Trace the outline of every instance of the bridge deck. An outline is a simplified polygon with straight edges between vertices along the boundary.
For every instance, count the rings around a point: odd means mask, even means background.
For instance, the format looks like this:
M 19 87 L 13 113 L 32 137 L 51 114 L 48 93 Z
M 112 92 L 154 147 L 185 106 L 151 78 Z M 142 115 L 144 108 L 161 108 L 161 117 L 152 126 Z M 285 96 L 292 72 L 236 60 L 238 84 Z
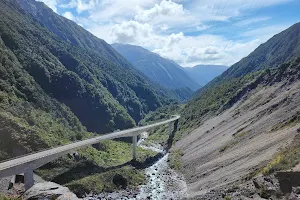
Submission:
M 27 171 L 28 169 L 33 170 L 66 154 L 75 150 L 76 149 L 90 145 L 98 143 L 103 140 L 114 139 L 118 138 L 136 136 L 143 132 L 155 127 L 166 124 L 177 120 L 181 117 L 176 115 L 170 119 L 160 122 L 145 126 L 120 131 L 103 135 L 89 139 L 69 144 L 40 152 L 28 155 L 4 162 L 0 164 L 0 178 L 14 175 L 23 173 Z

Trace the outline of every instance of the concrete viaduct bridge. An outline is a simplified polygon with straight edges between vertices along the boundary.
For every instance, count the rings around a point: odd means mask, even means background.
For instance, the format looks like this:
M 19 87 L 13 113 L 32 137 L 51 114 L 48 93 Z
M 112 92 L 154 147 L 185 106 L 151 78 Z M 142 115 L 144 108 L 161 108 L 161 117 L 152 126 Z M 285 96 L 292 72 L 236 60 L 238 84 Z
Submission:
M 128 137 L 132 137 L 133 141 L 132 149 L 133 157 L 134 161 L 137 156 L 136 151 L 137 141 L 137 137 L 142 133 L 151 129 L 162 125 L 169 124 L 169 132 L 171 135 L 173 123 L 177 123 L 180 116 L 174 115 L 169 119 L 164 121 L 141 127 L 133 128 L 107 134 L 77 142 L 58 147 L 32 154 L 23 156 L 15 159 L 0 163 L 0 178 L 12 176 L 19 174 L 24 174 L 25 189 L 27 190 L 34 185 L 33 172 L 36 169 L 62 156 L 72 152 L 77 149 L 90 145 L 98 143 L 104 140 L 110 140 L 118 138 Z

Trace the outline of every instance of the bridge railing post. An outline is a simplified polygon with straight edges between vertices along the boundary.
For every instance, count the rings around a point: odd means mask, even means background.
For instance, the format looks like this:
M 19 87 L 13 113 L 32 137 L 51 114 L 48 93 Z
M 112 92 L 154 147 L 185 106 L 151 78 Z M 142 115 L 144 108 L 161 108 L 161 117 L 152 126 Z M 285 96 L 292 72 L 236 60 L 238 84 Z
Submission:
M 137 135 L 134 135 L 133 138 L 133 142 L 132 146 L 133 144 L 132 148 L 133 160 L 135 161 L 137 158 L 137 154 L 136 150 L 137 146 Z
M 34 184 L 34 178 L 33 169 L 34 168 L 30 167 L 29 168 L 25 170 L 24 175 L 25 190 L 27 190 L 31 188 Z

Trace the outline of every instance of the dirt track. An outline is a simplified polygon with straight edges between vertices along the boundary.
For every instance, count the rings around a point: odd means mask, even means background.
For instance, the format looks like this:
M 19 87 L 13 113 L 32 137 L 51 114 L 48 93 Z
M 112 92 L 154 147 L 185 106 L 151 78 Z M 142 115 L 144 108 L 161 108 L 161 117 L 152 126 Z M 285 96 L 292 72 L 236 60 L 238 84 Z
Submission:
M 240 101 L 231 108 L 218 116 L 207 121 L 201 126 L 176 144 L 176 148 L 182 149 L 184 154 L 182 158 L 184 175 L 188 183 L 188 193 L 189 197 L 193 197 L 203 194 L 212 189 L 232 183 L 237 184 L 251 172 L 272 158 L 275 153 L 281 148 L 289 144 L 297 133 L 297 129 L 299 125 L 293 127 L 287 126 L 282 129 L 275 131 L 274 127 L 295 114 L 300 110 L 300 83 L 296 83 L 288 86 L 277 85 L 267 88 L 260 88 L 259 92 L 252 91 L 244 99 Z

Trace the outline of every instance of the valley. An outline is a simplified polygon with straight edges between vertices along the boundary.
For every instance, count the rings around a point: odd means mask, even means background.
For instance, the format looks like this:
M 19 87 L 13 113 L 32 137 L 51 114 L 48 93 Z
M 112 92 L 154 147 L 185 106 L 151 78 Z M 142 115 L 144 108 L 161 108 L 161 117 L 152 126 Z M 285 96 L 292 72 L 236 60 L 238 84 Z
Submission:
M 282 26 L 270 29 L 273 36 L 266 41 L 255 38 L 250 41 L 250 31 L 243 33 L 231 30 L 232 38 L 214 28 L 217 23 L 231 23 L 235 20 L 242 23 L 257 24 L 261 20 L 241 22 L 239 17 L 212 18 L 215 25 L 202 27 L 202 23 L 210 23 L 210 18 L 193 25 L 180 25 L 180 32 L 174 34 L 173 24 L 195 20 L 183 17 L 200 6 L 181 1 L 167 1 L 130 4 L 130 21 L 122 21 L 121 15 L 127 5 L 109 1 L 87 1 L 79 7 L 74 6 L 78 0 L 61 2 L 27 0 L 0 0 L 0 200 L 71 199 L 97 200 L 104 199 L 204 200 L 208 199 L 217 200 L 263 199 L 294 200 L 300 199 L 300 139 L 300 23 L 295 23 L 296 18 L 292 20 L 292 26 Z M 92 16 L 93 7 L 118 4 L 118 13 L 107 8 L 107 12 Z M 256 9 L 257 15 L 267 7 L 284 5 L 268 3 L 257 7 L 252 1 L 246 12 Z M 226 1 L 216 10 L 216 5 L 209 6 L 203 3 L 205 9 L 213 8 L 217 12 L 235 3 Z M 183 21 L 167 16 L 181 15 Z M 117 13 L 117 17 L 110 21 L 102 22 Z M 4 162 L 18 158 L 14 163 Z M 109 37 L 106 42 L 99 36 Z M 168 25 L 160 24 L 167 19 Z M 264 18 L 261 21 L 268 21 L 272 19 Z M 10 184 L 17 179 L 17 184 Z M 233 27 L 242 26 L 237 23 Z M 191 31 L 196 26 L 196 32 Z

